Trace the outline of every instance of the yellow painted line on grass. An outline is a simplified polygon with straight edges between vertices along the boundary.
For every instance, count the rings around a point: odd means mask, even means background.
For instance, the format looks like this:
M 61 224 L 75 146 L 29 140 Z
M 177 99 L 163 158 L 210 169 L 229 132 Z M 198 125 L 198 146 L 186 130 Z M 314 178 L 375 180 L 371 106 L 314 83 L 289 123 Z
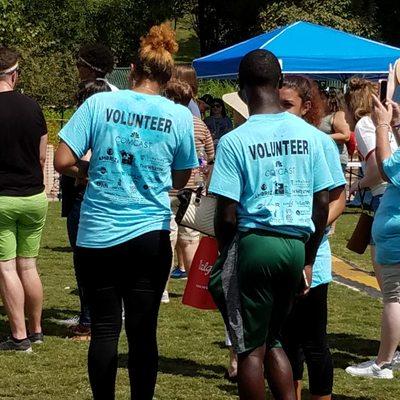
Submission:
M 379 290 L 379 287 L 375 277 L 354 267 L 340 259 L 332 255 L 333 263 L 333 270 L 334 274 L 339 275 L 339 276 L 349 280 L 366 286 L 372 288 Z

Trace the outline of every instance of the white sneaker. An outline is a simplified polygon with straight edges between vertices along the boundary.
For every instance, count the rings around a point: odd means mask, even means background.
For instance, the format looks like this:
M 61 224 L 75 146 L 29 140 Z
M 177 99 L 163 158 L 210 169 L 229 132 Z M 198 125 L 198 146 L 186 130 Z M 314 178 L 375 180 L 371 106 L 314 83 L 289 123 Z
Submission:
M 380 367 L 374 363 L 367 365 L 365 365 L 371 361 L 367 361 L 358 365 L 352 366 L 347 367 L 345 371 L 349 374 L 353 376 L 362 377 L 366 377 L 382 379 L 393 379 L 393 372 L 390 364 L 386 364 Z
M 161 300 L 161 303 L 168 304 L 170 302 L 169 295 L 167 290 L 166 289 L 163 293 Z
M 400 351 L 396 351 L 393 358 L 392 363 L 392 369 L 395 370 L 400 370 Z
M 50 321 L 56 324 L 65 326 L 70 327 L 75 326 L 79 324 L 79 315 L 78 315 L 71 318 L 63 320 L 60 319 L 50 318 Z

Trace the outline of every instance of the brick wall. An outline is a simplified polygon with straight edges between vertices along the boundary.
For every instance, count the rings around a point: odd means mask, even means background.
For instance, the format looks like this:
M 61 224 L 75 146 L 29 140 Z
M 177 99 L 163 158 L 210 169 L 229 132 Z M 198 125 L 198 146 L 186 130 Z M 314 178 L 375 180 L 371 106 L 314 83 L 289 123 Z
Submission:
M 57 201 L 59 198 L 59 174 L 55 170 L 53 165 L 54 157 L 54 145 L 47 145 L 46 161 L 44 171 L 44 179 L 45 189 L 48 199 L 52 201 Z

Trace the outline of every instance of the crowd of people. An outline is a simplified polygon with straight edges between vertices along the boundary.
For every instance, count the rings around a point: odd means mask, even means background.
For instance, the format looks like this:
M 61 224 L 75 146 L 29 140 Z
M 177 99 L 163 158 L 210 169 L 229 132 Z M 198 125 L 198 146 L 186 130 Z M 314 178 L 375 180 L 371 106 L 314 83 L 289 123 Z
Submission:
M 313 400 L 331 399 L 335 372 L 327 338 L 328 290 L 332 277 L 329 238 L 346 204 L 346 169 L 354 133 L 363 174 L 349 189 L 351 194 L 372 190 L 371 209 L 375 212 L 371 242 L 371 257 L 384 302 L 380 351 L 375 359 L 345 369 L 353 376 L 393 379 L 393 369 L 400 366 L 400 355 L 396 351 L 400 341 L 400 149 L 400 106 L 390 99 L 382 103 L 378 98 L 377 84 L 361 78 L 350 78 L 345 94 L 336 88 L 321 89 L 313 79 L 298 75 L 283 76 L 278 59 L 268 50 L 254 50 L 240 61 L 237 92 L 224 95 L 222 100 L 208 95 L 198 98 L 197 78 L 193 67 L 174 65 L 173 56 L 178 49 L 173 30 L 166 24 L 152 27 L 132 59 L 129 90 L 119 90 L 105 79 L 114 67 L 114 56 L 107 47 L 99 44 L 81 46 L 76 63 L 80 79 L 76 97 L 77 110 L 59 134 L 60 140 L 53 165 L 62 176 L 62 213 L 66 219 L 80 301 L 80 316 L 70 322 L 72 335 L 89 337 L 88 373 L 94 399 L 114 399 L 118 357 L 118 341 L 124 320 L 129 347 L 128 366 L 132 399 L 152 400 L 158 372 L 157 323 L 160 303 L 169 303 L 168 279 L 187 277 L 202 234 L 175 222 L 181 188 L 196 190 L 216 196 L 215 231 L 220 255 L 211 272 L 209 289 L 225 323 L 230 360 L 226 378 L 237 382 L 240 399 L 265 399 L 265 378 L 275 400 L 301 400 L 304 362 L 308 369 L 309 388 Z M 43 178 L 47 141 L 46 122 L 38 103 L 16 90 L 19 73 L 19 55 L 13 49 L 0 47 L 0 292 L 12 332 L 9 339 L 0 343 L 0 351 L 32 351 L 32 344 L 41 344 L 44 339 L 41 320 L 44 293 L 36 265 L 47 209 Z M 395 82 L 395 71 L 391 70 L 390 82 Z

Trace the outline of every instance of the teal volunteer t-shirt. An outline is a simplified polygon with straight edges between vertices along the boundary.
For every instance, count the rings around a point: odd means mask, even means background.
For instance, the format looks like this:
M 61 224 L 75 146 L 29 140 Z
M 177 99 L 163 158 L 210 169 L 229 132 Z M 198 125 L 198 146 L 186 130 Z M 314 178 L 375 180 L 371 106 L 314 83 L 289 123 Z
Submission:
M 219 143 L 209 191 L 237 201 L 238 230 L 243 231 L 256 228 L 283 233 L 304 239 L 308 238 L 315 228 L 311 219 L 313 197 L 314 193 L 330 187 L 333 183 L 324 155 L 321 143 L 311 126 L 301 119 L 285 111 L 278 114 L 261 114 L 250 116 L 247 122 L 222 137 Z
M 110 247 L 127 241 L 150 231 L 170 229 L 170 204 L 168 193 L 172 186 L 171 170 L 183 170 L 198 167 L 198 162 L 194 143 L 193 116 L 187 108 L 176 104 L 163 97 L 139 93 L 129 90 L 115 92 L 101 93 L 89 98 L 76 112 L 59 134 L 60 138 L 71 148 L 79 159 L 91 148 L 92 153 L 89 170 L 89 182 L 82 205 L 77 244 L 82 247 L 97 248 Z
M 325 157 L 333 182 L 333 184 L 327 189 L 331 190 L 345 185 L 346 181 L 343 172 L 340 160 L 340 155 L 337 147 L 334 141 L 327 135 L 317 129 L 313 128 L 317 136 L 321 141 Z M 314 265 L 313 264 L 312 283 L 311 287 L 315 287 L 322 284 L 325 284 L 332 281 L 332 259 L 330 246 L 327 233 L 330 231 L 327 229 L 319 247 Z
M 391 180 L 382 198 L 378 209 L 375 215 L 372 231 L 372 235 L 376 245 L 376 262 L 382 265 L 389 265 L 400 264 L 400 148 L 394 152 L 392 156 L 383 162 L 383 168 L 386 176 Z

